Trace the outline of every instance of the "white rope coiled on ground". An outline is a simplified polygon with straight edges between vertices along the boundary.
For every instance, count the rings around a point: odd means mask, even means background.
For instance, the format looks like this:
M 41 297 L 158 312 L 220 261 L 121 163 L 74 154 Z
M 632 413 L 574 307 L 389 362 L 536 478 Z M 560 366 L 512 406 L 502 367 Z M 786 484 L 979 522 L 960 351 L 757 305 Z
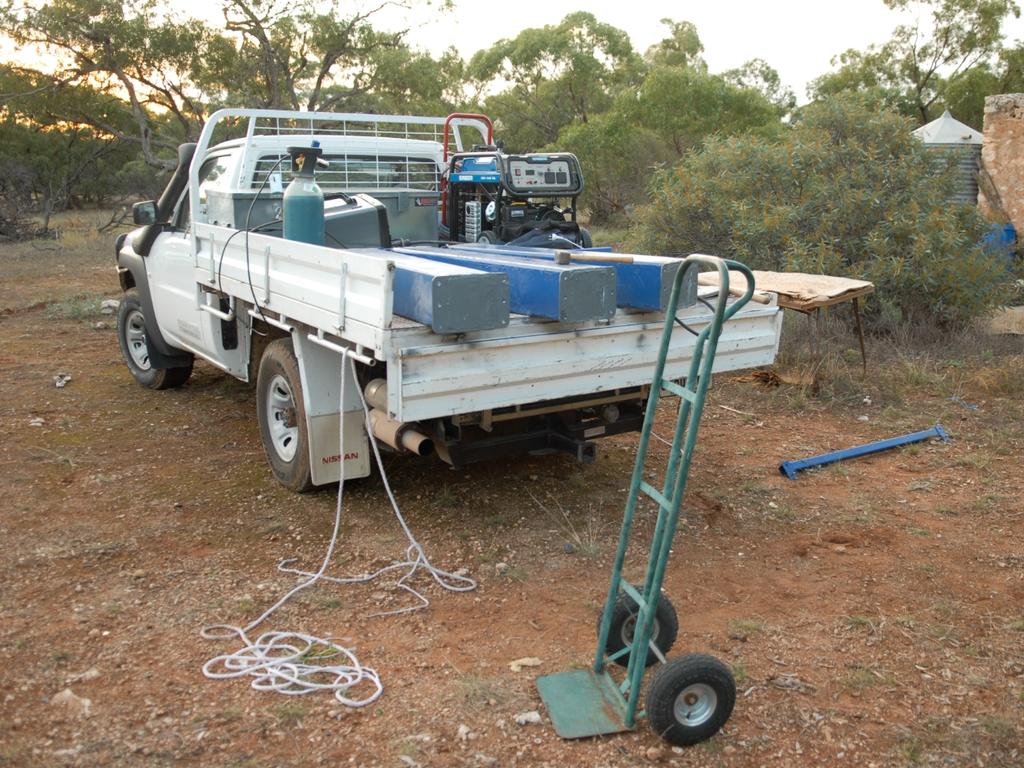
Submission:
M 383 692 L 383 684 L 376 670 L 363 666 L 353 652 L 330 639 L 295 631 L 269 630 L 252 640 L 248 633 L 267 619 L 297 593 L 323 580 L 341 584 L 366 583 L 392 571 L 406 571 L 395 584 L 417 599 L 417 604 L 394 610 L 375 613 L 371 617 L 399 614 L 423 609 L 430 605 L 430 600 L 407 582 L 421 569 L 425 569 L 439 586 L 448 591 L 461 592 L 474 590 L 478 584 L 472 578 L 440 569 L 431 564 L 422 547 L 413 535 L 400 509 L 387 477 L 369 419 L 369 409 L 355 373 L 354 361 L 344 354 L 341 368 L 340 423 L 344 422 L 344 395 L 346 387 L 346 369 L 350 370 L 358 392 L 369 442 L 393 511 L 409 543 L 404 559 L 371 573 L 347 577 L 325 576 L 334 552 L 342 523 L 344 479 L 339 482 L 333 531 L 321 565 L 315 573 L 292 568 L 295 558 L 281 560 L 277 570 L 306 578 L 245 627 L 223 624 L 205 626 L 200 633 L 203 638 L 213 640 L 240 639 L 243 648 L 210 658 L 202 667 L 203 674 L 212 680 L 252 676 L 251 686 L 257 690 L 269 690 L 288 695 L 304 695 L 324 690 L 332 691 L 338 702 L 351 707 L 362 707 L 376 701 Z M 349 690 L 362 685 L 371 689 L 361 696 L 348 697 Z M 340 428 L 340 456 L 345 456 L 344 429 Z

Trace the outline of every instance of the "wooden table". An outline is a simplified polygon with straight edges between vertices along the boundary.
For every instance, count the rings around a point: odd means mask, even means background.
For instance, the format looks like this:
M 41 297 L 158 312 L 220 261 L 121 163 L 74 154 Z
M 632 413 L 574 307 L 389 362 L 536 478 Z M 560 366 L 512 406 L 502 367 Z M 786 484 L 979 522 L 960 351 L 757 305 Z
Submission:
M 814 318 L 815 327 L 812 336 L 812 350 L 816 357 L 820 355 L 820 309 L 851 302 L 862 358 L 862 368 L 865 375 L 867 363 L 865 343 L 860 314 L 859 299 L 873 293 L 876 287 L 871 282 L 841 277 L 790 272 L 753 271 L 753 273 L 756 287 L 755 300 L 763 300 L 767 294 L 776 293 L 779 308 L 793 310 Z M 730 293 L 741 294 L 746 286 L 746 281 L 741 272 L 730 271 Z M 718 285 L 718 275 L 711 271 L 699 274 L 699 285 Z

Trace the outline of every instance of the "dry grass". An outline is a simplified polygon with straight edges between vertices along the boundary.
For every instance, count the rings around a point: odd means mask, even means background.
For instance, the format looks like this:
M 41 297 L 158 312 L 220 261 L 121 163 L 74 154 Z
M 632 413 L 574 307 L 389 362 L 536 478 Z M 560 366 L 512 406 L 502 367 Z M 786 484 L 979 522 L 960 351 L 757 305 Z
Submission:
M 107 222 L 110 216 L 109 211 L 86 211 L 58 214 L 51 223 L 57 234 L 56 238 L 5 244 L 0 255 L 0 271 L 5 277 L 0 283 L 0 310 L 15 310 L 41 303 L 70 301 L 75 297 L 115 297 L 119 291 L 113 260 L 115 233 L 98 233 L 97 228 Z M 82 291 L 85 284 L 89 290 Z
M 922 395 L 946 399 L 960 413 L 974 412 L 980 400 L 995 398 L 1024 398 L 1024 345 L 1019 337 L 987 335 L 979 325 L 959 331 L 945 331 L 929 326 L 904 326 L 885 336 L 868 336 L 866 340 L 868 356 L 867 375 L 863 374 L 858 342 L 851 323 L 842 313 L 834 312 L 822 321 L 821 356 L 815 357 L 809 342 L 814 327 L 806 318 L 787 313 L 776 369 L 784 381 L 797 382 L 786 388 L 795 408 L 804 408 L 809 400 L 853 406 L 890 407 L 889 417 L 899 417 L 908 402 L 919 401 Z
M 625 249 L 629 240 L 629 229 L 628 224 L 624 225 L 602 225 L 594 226 L 585 224 L 591 232 L 592 238 L 595 246 L 611 246 L 616 250 L 620 251 Z
M 90 293 L 86 294 L 78 294 L 49 303 L 46 308 L 46 315 L 47 319 L 83 320 L 97 318 L 101 315 L 101 303 L 106 296 L 102 293 Z

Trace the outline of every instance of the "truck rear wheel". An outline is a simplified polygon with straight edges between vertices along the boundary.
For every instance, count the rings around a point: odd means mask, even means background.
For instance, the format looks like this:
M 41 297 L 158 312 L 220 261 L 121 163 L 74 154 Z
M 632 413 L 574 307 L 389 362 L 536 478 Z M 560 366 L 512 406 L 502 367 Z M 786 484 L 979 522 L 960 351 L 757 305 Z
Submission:
M 257 414 L 263 446 L 273 473 L 280 483 L 291 490 L 302 493 L 314 489 L 311 473 L 308 435 L 300 374 L 291 339 L 282 337 L 268 344 L 260 362 L 257 380 Z
M 191 358 L 186 366 L 170 368 L 156 368 L 151 361 L 144 315 L 137 289 L 131 288 L 125 292 L 119 304 L 117 315 L 117 332 L 119 344 L 126 366 L 138 383 L 148 388 L 159 390 L 178 387 L 186 383 L 192 373 L 193 363 Z

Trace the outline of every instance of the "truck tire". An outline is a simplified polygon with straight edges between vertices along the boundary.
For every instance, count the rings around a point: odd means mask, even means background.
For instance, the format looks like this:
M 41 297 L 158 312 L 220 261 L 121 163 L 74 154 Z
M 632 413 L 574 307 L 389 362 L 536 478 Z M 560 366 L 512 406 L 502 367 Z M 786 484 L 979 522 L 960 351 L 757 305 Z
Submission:
M 311 478 L 309 443 L 300 373 L 291 338 L 280 338 L 269 343 L 261 358 L 257 378 L 257 414 L 263 447 L 274 475 L 283 486 L 300 493 L 307 492 L 315 487 Z
M 131 288 L 124 293 L 118 307 L 117 318 L 117 335 L 123 358 L 129 370 L 138 383 L 148 388 L 158 390 L 179 387 L 186 383 L 191 375 L 193 367 L 193 359 L 190 355 L 186 366 L 171 368 L 157 368 L 151 363 L 146 328 L 146 321 L 137 289 Z

